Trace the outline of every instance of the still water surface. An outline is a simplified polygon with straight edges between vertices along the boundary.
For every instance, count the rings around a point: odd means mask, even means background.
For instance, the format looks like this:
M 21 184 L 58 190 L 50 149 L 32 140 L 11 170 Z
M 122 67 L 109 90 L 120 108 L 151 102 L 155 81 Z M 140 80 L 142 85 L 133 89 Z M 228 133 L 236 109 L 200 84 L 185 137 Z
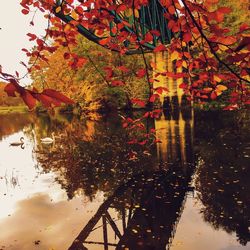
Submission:
M 149 129 L 155 129 L 156 136 L 162 143 L 149 146 L 129 145 L 130 136 L 123 128 L 117 115 L 79 119 L 75 117 L 37 115 L 29 114 L 0 116 L 0 249 L 9 250 L 63 250 L 136 249 L 159 250 L 163 249 L 180 250 L 250 250 L 250 186 L 249 182 L 250 154 L 249 112 L 243 111 L 238 113 L 220 112 L 204 112 L 163 115 L 159 119 L 147 121 L 144 125 Z M 41 144 L 40 139 L 55 132 L 55 142 L 48 145 Z M 22 135 L 25 139 L 24 147 L 9 147 L 10 142 L 18 141 Z

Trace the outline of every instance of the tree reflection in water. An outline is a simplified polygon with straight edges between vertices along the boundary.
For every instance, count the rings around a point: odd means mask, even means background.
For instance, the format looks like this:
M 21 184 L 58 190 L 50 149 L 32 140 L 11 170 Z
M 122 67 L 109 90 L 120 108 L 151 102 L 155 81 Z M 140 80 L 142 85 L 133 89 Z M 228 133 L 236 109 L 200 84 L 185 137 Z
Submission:
M 250 150 L 249 143 L 250 135 L 248 126 L 250 121 L 249 112 L 234 113 L 229 116 L 228 113 L 216 112 L 211 113 L 207 112 L 196 117 L 200 125 L 196 128 L 197 145 L 200 159 L 199 167 L 197 171 L 196 188 L 199 193 L 199 198 L 203 205 L 202 211 L 205 220 L 213 225 L 215 229 L 223 228 L 226 232 L 231 233 L 235 232 L 239 241 L 242 245 L 246 245 L 250 240 L 250 211 L 249 207 L 250 203 L 250 188 L 249 181 L 250 163 L 249 165 Z
M 147 149 L 145 155 L 145 148 L 137 145 L 130 145 L 126 143 L 129 139 L 128 135 L 122 127 L 118 117 L 105 117 L 100 121 L 76 121 L 64 124 L 63 128 L 57 127 L 56 134 L 61 136 L 50 151 L 40 151 L 37 156 L 45 171 L 61 171 L 58 181 L 66 191 L 70 200 L 76 193 L 83 192 L 91 201 L 98 191 L 102 191 L 107 198 L 90 221 L 86 225 L 69 249 L 85 249 L 82 244 L 103 244 L 106 250 L 110 246 L 116 246 L 116 249 L 166 249 L 166 246 L 170 246 L 178 222 L 184 206 L 186 196 L 194 169 L 192 142 L 192 135 L 193 123 L 190 115 L 185 118 L 185 113 L 174 117 L 170 114 L 166 114 L 156 121 L 148 121 L 147 128 L 156 128 L 157 135 L 163 144 L 154 145 Z M 87 240 L 89 236 L 101 220 L 103 235 L 103 242 Z M 108 231 L 112 231 L 119 239 L 117 244 L 109 243 Z M 117 219 L 122 219 L 119 226 L 109 212 L 112 208 L 118 212 Z M 132 159 L 128 157 L 132 149 L 137 157 Z M 157 159 L 158 153 L 159 163 Z
M 23 128 L 26 136 L 34 138 L 37 144 L 34 157 L 37 157 L 45 172 L 53 171 L 58 173 L 57 180 L 66 191 L 69 199 L 73 198 L 77 193 L 83 193 L 91 201 L 101 192 L 105 197 L 104 203 L 100 206 L 93 218 L 86 224 L 73 243 L 70 249 L 85 249 L 93 244 L 102 244 L 103 249 L 165 249 L 170 246 L 179 220 L 185 204 L 187 192 L 194 189 L 189 185 L 196 165 L 198 166 L 195 175 L 195 187 L 202 205 L 201 209 L 205 221 L 209 222 L 216 229 L 221 228 L 230 233 L 236 233 L 239 241 L 242 245 L 246 245 L 249 240 L 249 212 L 248 208 L 250 188 L 248 179 L 250 147 L 248 143 L 249 139 L 249 117 L 247 112 L 234 113 L 212 112 L 195 112 L 195 137 L 193 138 L 194 122 L 190 110 L 180 112 L 166 113 L 156 120 L 149 120 L 146 127 L 156 129 L 156 136 L 163 142 L 147 148 L 136 145 L 128 145 L 129 134 L 124 131 L 117 115 L 80 120 L 75 117 L 57 116 L 43 116 L 25 115 L 13 124 L 11 116 L 3 118 L 5 122 L 0 124 L 3 137 Z M 52 145 L 40 145 L 40 138 L 50 136 L 53 131 L 56 136 L 56 142 Z M 93 231 L 99 230 L 101 236 L 97 239 L 92 237 Z M 110 233 L 116 236 L 118 241 L 111 240 Z M 131 150 L 135 153 L 136 157 L 129 158 Z

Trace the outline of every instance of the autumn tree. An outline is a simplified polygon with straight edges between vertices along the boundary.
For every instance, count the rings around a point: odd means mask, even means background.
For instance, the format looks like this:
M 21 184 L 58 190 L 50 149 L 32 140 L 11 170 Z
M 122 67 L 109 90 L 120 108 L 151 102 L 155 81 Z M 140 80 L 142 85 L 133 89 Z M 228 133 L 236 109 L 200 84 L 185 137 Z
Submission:
M 61 61 L 62 56 L 67 52 L 67 48 L 61 47 L 55 53 L 47 55 L 48 61 L 46 62 L 40 60 L 36 63 L 36 67 L 33 68 L 31 72 L 31 77 L 33 81 L 32 85 L 39 91 L 41 91 L 45 88 L 56 89 L 62 93 L 66 95 L 77 103 L 80 104 L 84 103 L 83 107 L 87 107 L 90 109 L 95 109 L 99 106 L 95 103 L 96 95 L 95 97 L 96 92 L 92 90 L 98 86 L 93 82 L 89 82 L 84 79 L 79 79 L 78 75 L 80 71 L 74 70 L 68 65 L 67 59 Z M 89 67 L 83 67 L 88 71 L 89 71 Z M 32 65 L 33 60 L 29 61 Z
M 157 80 L 149 73 L 150 68 L 145 59 L 145 53 L 150 51 L 155 53 L 165 51 L 170 54 L 175 52 L 175 71 L 184 71 L 181 75 L 175 72 L 163 71 L 158 73 L 169 78 L 187 78 L 188 80 L 179 85 L 191 99 L 202 101 L 207 100 L 213 100 L 225 93 L 230 96 L 225 109 L 236 109 L 249 104 L 249 28 L 248 23 L 242 23 L 237 31 L 232 32 L 231 27 L 225 27 L 223 23 L 225 19 L 233 10 L 226 6 L 221 6 L 219 0 L 194 1 L 188 0 L 154 0 L 150 1 L 146 0 L 107 1 L 97 0 L 74 1 L 70 0 L 61 1 L 47 0 L 43 1 L 21 0 L 23 14 L 27 15 L 35 10 L 43 11 L 49 21 L 49 25 L 43 38 L 35 34 L 28 34 L 30 40 L 36 42 L 36 49 L 32 51 L 24 50 L 28 56 L 47 61 L 44 51 L 54 53 L 60 46 L 67 47 L 77 44 L 77 35 L 80 33 L 92 41 L 110 50 L 115 51 L 123 57 L 127 54 L 140 53 L 143 57 L 146 80 L 150 88 L 150 95 L 154 95 L 153 102 L 159 94 L 153 91 L 153 82 Z M 18 84 L 18 76 L 12 76 L 1 71 L 1 77 L 10 82 L 6 90 L 11 96 L 15 92 L 19 92 L 27 104 L 32 108 L 36 100 L 43 100 L 45 92 L 41 97 L 40 93 L 22 88 Z M 70 50 L 63 55 L 71 60 L 71 66 L 76 69 L 85 59 Z M 48 96 L 51 98 L 48 104 L 58 105 L 58 100 L 53 102 L 56 94 Z M 50 44 L 51 38 L 55 42 Z
M 104 49 L 82 37 L 79 37 L 77 46 L 71 46 L 70 50 L 77 54 L 80 58 L 86 58 L 86 60 L 82 60 L 82 66 L 78 65 L 77 69 L 72 69 L 70 60 L 68 60 L 68 48 L 62 47 L 52 54 L 46 54 L 47 62 L 40 60 L 36 62 L 36 66 L 32 68 L 31 76 L 34 81 L 32 85 L 40 91 L 45 88 L 51 88 L 56 89 L 81 105 L 82 108 L 94 109 L 107 108 L 131 108 L 133 104 L 132 101 L 139 99 L 148 100 L 149 91 L 148 86 L 145 80 L 145 73 L 143 60 L 141 55 L 131 55 L 131 57 L 122 57 L 120 54 Z M 30 60 L 31 66 L 34 60 Z M 113 70 L 112 66 L 115 66 L 115 70 Z M 141 74 L 140 78 L 136 77 Z M 64 61 L 60 59 L 64 57 Z

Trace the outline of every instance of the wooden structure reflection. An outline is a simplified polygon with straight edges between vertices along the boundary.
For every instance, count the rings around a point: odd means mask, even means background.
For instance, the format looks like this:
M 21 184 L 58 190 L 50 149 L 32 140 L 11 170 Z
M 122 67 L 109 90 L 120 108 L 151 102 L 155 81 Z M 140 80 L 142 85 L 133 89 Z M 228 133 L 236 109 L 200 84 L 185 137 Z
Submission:
M 75 250 L 92 249 L 93 244 L 102 245 L 99 249 L 118 249 L 116 250 L 127 249 L 133 250 L 142 249 L 160 250 L 169 249 L 182 213 L 188 192 L 193 190 L 190 184 L 194 170 L 193 147 L 192 143 L 193 139 L 193 113 L 191 108 L 187 109 L 181 109 L 178 116 L 173 113 L 165 113 L 160 119 L 155 121 L 156 135 L 162 142 L 157 148 L 159 163 L 159 167 L 150 172 L 146 172 L 136 175 L 128 181 L 120 185 L 103 203 L 92 218 L 88 222 L 70 246 L 68 250 Z M 97 230 L 101 230 L 103 235 L 96 238 L 91 238 L 91 234 Z

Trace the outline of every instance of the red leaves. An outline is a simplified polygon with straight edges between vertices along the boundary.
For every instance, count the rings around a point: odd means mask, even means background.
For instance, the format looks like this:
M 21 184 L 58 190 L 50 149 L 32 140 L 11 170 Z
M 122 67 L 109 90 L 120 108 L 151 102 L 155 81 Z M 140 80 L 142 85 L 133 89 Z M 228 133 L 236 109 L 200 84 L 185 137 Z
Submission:
M 217 95 L 215 91 L 213 91 L 210 96 L 211 99 L 214 100 L 217 98 Z
M 124 4 L 122 4 L 118 6 L 116 10 L 117 13 L 125 11 L 127 8 L 128 7 Z
M 139 69 L 136 74 L 137 76 L 137 77 L 141 78 L 145 76 L 146 74 L 146 69 Z
M 164 93 L 162 92 L 169 92 L 168 88 L 164 87 L 158 87 L 154 89 L 155 91 L 156 92 L 161 95 L 162 94 Z
M 29 14 L 29 10 L 25 9 L 24 10 L 23 8 L 21 12 L 25 15 Z
M 103 70 L 104 70 L 106 74 L 106 78 L 108 79 L 112 79 L 111 78 L 113 75 L 113 69 L 110 67 L 104 67 Z
M 225 45 L 231 45 L 235 43 L 237 42 L 235 41 L 237 41 L 235 37 L 231 36 L 226 36 L 228 37 L 219 37 L 217 38 L 217 42 L 219 42 Z
M 154 52 L 159 52 L 166 51 L 167 50 L 165 46 L 162 44 L 158 45 L 156 48 L 155 46 Z
M 152 94 L 149 100 L 151 102 L 155 102 L 155 100 L 159 98 L 159 94 Z
M 235 51 L 239 51 L 244 48 L 246 47 L 250 47 L 250 37 L 243 37 L 243 38 L 237 47 L 236 47 Z
M 174 6 L 172 5 L 171 4 L 168 8 L 168 12 L 173 15 L 175 14 L 175 10 L 176 11 Z
M 138 105 L 140 107 L 145 107 L 145 102 L 139 99 L 135 98 L 131 99 L 131 102 L 134 104 Z
M 107 45 L 110 41 L 110 38 L 106 38 L 101 40 L 100 39 L 99 44 L 105 46 L 103 45 Z
M 189 31 L 187 34 L 186 32 L 183 36 L 183 41 L 187 43 L 191 41 L 192 37 L 192 35 Z
M 36 103 L 37 100 L 42 102 L 42 104 L 46 107 L 60 106 L 62 104 L 60 103 L 70 104 L 74 104 L 74 102 L 66 96 L 55 90 L 49 89 L 44 89 L 42 93 L 38 93 L 35 89 L 31 90 L 26 89 L 18 84 L 13 78 L 12 81 L 5 86 L 4 90 L 8 95 L 9 96 L 15 97 L 17 92 L 18 93 L 25 103 L 29 108 L 29 109 L 33 109 L 35 107 Z
M 33 41 L 38 38 L 37 37 L 35 34 L 34 34 L 29 33 L 26 35 L 30 37 L 29 40 L 29 41 Z
M 147 34 L 146 32 L 145 39 L 144 38 L 145 42 L 152 42 L 153 41 L 153 37 L 151 33 L 149 31 Z
M 224 18 L 224 14 L 227 14 L 231 12 L 231 9 L 227 7 L 221 7 L 216 10 L 216 11 L 209 13 L 208 17 L 210 21 L 222 22 Z
M 66 52 L 65 51 L 64 55 L 63 55 L 65 60 L 68 60 L 70 57 L 70 53 Z
M 68 104 L 74 104 L 74 102 L 70 99 L 64 95 L 57 91 L 52 89 L 45 89 L 41 94 L 51 97 L 52 99 L 57 101 L 58 102 Z
M 30 110 L 34 108 L 36 104 L 36 100 L 31 93 L 32 92 L 30 92 L 27 90 L 23 90 L 21 94 L 20 95 L 20 96 L 28 107 L 29 107 Z
M 221 7 L 217 9 L 217 12 L 220 12 L 226 14 L 232 13 L 230 12 L 232 11 L 231 8 L 227 7 Z
M 9 95 L 7 96 L 16 97 L 16 93 L 14 92 L 17 92 L 17 88 L 13 83 L 9 83 L 5 86 L 4 91 Z
M 140 107 L 144 108 L 146 104 L 145 103 L 145 102 L 139 99 L 135 98 L 131 99 L 131 101 L 134 105 L 135 104 Z
M 122 81 L 120 80 L 112 80 L 111 83 L 112 86 L 122 86 L 126 84 Z
M 186 92 L 193 91 L 203 99 L 215 99 L 220 93 L 216 87 L 219 82 L 230 89 L 236 89 L 240 86 L 240 82 L 235 75 L 231 75 L 230 79 L 221 76 L 221 81 L 216 81 L 213 76 L 214 72 L 220 73 L 224 76 L 228 73 L 225 68 L 219 69 L 220 64 L 213 55 L 218 54 L 239 76 L 247 79 L 248 72 L 249 38 L 246 31 L 250 29 L 249 25 L 245 24 L 241 25 L 238 33 L 234 36 L 227 34 L 232 34 L 231 28 L 221 24 L 226 14 L 230 13 L 231 9 L 226 7 L 220 7 L 215 10 L 218 0 L 195 1 L 187 0 L 180 6 L 179 0 L 160 0 L 159 4 L 163 6 L 164 14 L 158 18 L 165 18 L 169 30 L 173 33 L 168 50 L 176 55 L 171 57 L 175 70 L 168 68 L 170 66 L 155 62 L 159 69 L 152 73 L 161 76 L 154 81 L 161 81 L 165 76 L 173 79 L 188 78 L 194 78 L 191 84 L 186 81 L 176 81 Z M 20 0 L 23 14 L 27 15 L 33 7 L 51 14 L 44 17 L 49 18 L 52 24 L 47 32 L 49 39 L 54 40 L 58 46 L 75 46 L 78 26 L 80 24 L 94 35 L 99 37 L 98 43 L 104 47 L 119 51 L 122 55 L 130 50 L 139 48 L 138 37 L 143 48 L 147 48 L 148 43 L 159 42 L 153 52 L 163 52 L 167 50 L 166 45 L 160 43 L 162 37 L 159 25 L 146 29 L 146 35 L 140 27 L 136 31 L 133 18 L 138 22 L 140 21 L 139 14 L 141 7 L 150 4 L 150 0 L 136 0 L 132 9 L 132 1 L 82 1 L 66 0 L 63 5 L 59 7 L 60 11 L 51 8 L 55 5 L 56 0 L 46 0 L 42 1 L 32 0 Z M 40 93 L 23 89 L 13 82 L 6 86 L 6 91 L 11 97 L 19 93 L 29 107 L 33 107 L 36 100 L 40 100 L 45 106 L 56 105 L 62 101 L 67 101 L 56 94 L 49 91 Z M 48 51 L 53 53 L 56 48 L 43 41 L 38 35 L 28 33 L 29 40 L 36 42 L 34 51 L 23 50 L 30 58 L 38 58 L 46 61 L 45 55 Z M 129 69 L 123 66 L 119 66 L 114 69 L 108 66 L 105 70 L 105 80 L 109 81 L 114 86 L 121 86 L 125 83 L 119 77 L 128 75 Z M 86 59 L 76 56 L 71 53 L 64 53 L 64 59 L 69 60 L 69 64 L 75 69 L 80 68 L 86 63 Z M 76 20 L 64 26 L 58 17 L 53 16 L 53 10 L 55 14 L 70 15 Z M 164 90 L 160 88 L 154 88 L 154 94 L 149 98 L 153 103 Z M 200 40 L 202 30 L 210 43 L 201 45 Z M 139 78 L 144 77 L 146 73 L 145 69 L 139 69 L 135 75 Z M 109 11 L 113 11 L 123 19 L 118 21 Z M 189 54 L 184 46 L 192 41 Z M 142 106 L 140 100 L 135 99 L 135 104 Z M 179 72 L 185 67 L 184 73 Z M 200 42 L 201 48 L 196 47 Z M 161 53 L 163 60 L 165 55 Z M 33 68 L 39 68 L 36 64 Z M 125 29 L 130 28 L 131 32 Z
M 83 67 L 87 62 L 87 59 L 86 58 L 78 57 L 76 64 L 76 67 L 79 68 Z

